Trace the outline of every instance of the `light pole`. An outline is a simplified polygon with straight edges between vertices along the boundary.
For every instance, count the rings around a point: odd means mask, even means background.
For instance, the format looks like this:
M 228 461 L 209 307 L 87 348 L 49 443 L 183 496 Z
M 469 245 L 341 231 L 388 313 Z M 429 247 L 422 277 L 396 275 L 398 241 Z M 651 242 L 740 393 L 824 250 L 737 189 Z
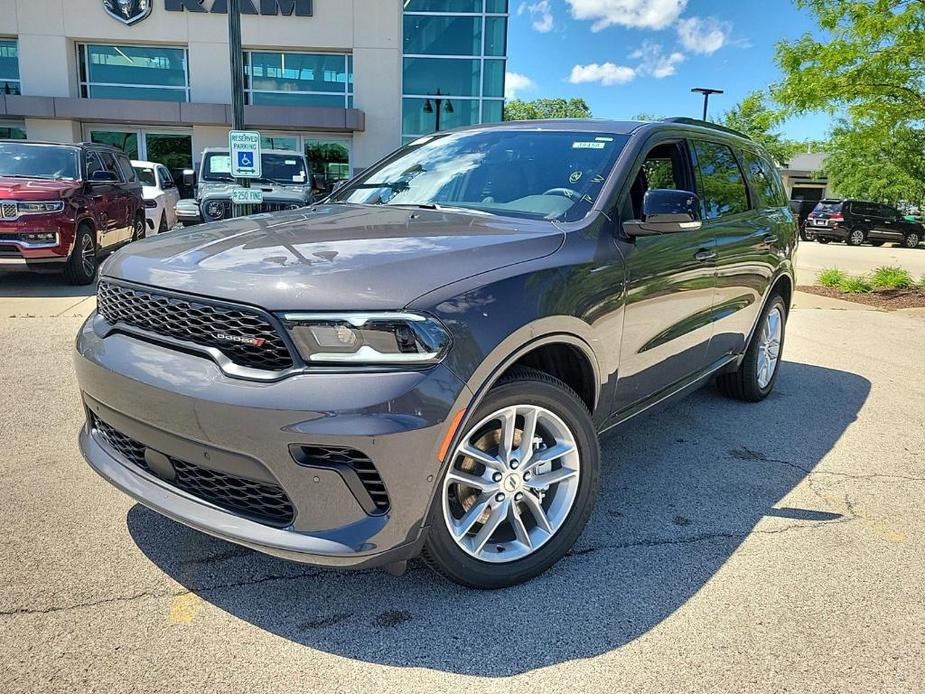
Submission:
M 704 88 L 695 88 L 691 89 L 691 93 L 700 93 L 704 95 L 703 115 L 702 120 L 707 121 L 708 117 L 708 108 L 709 98 L 711 94 L 724 94 L 723 90 Z
M 441 116 L 444 103 L 446 104 L 446 114 L 454 114 L 454 108 L 452 102 L 448 99 L 444 99 L 439 88 L 433 98 L 433 105 L 430 99 L 426 99 L 423 109 L 426 114 L 435 113 L 435 131 L 438 132 L 441 130 Z
M 244 64 L 241 31 L 241 0 L 229 0 L 227 5 L 232 95 L 232 130 L 245 130 L 244 78 Z M 235 181 L 241 187 L 250 188 L 250 179 L 240 178 Z M 252 211 L 248 204 L 243 211 L 246 217 Z M 232 203 L 232 216 L 235 216 L 235 205 Z

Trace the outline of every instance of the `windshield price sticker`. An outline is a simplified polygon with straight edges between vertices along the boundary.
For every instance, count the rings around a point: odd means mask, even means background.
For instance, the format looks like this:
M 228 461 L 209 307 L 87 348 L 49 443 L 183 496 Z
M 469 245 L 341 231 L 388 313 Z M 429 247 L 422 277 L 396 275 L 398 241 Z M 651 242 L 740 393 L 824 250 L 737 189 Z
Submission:
M 262 204 L 264 199 L 262 190 L 258 189 L 242 188 L 238 188 L 231 191 L 231 199 L 234 204 L 241 205 L 245 205 Z
M 573 142 L 573 149 L 604 149 L 606 145 L 604 142 L 598 142 Z
M 237 178 L 262 178 L 261 142 L 260 132 L 237 131 L 230 131 L 229 136 L 229 146 L 231 161 L 231 174 Z

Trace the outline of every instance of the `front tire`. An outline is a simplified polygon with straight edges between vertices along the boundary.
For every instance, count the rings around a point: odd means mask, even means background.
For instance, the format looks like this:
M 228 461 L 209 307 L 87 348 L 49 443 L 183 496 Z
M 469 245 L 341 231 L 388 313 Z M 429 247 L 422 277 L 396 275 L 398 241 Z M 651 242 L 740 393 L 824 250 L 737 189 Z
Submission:
M 905 236 L 903 240 L 903 246 L 907 248 L 916 248 L 920 242 L 921 239 L 918 233 L 914 232 L 911 232 Z
M 133 232 L 131 240 L 132 242 L 144 239 L 146 236 L 146 222 L 144 217 L 139 215 L 135 219 L 133 223 Z
M 166 214 L 162 214 L 157 234 L 159 234 L 169 231 L 166 218 Z
M 98 264 L 96 246 L 93 230 L 87 225 L 83 224 L 78 228 L 73 249 L 65 267 L 64 275 L 67 283 L 78 286 L 91 284 L 96 278 Z
M 768 302 L 762 314 L 739 368 L 734 372 L 720 375 L 717 380 L 717 385 L 721 393 L 727 397 L 749 402 L 758 402 L 767 397 L 773 389 L 777 378 L 782 357 L 786 328 L 787 308 L 783 298 L 776 293 Z
M 474 411 L 440 481 L 432 505 L 423 557 L 439 573 L 458 584 L 481 589 L 503 588 L 525 582 L 547 570 L 568 552 L 585 526 L 596 499 L 600 481 L 600 447 L 587 405 L 564 383 L 544 373 L 520 367 L 498 382 Z

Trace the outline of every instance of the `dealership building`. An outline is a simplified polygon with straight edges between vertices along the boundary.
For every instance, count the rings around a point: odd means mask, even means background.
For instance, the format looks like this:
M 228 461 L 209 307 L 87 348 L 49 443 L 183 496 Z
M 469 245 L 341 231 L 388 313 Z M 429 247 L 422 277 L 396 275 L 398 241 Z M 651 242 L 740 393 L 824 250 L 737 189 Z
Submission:
M 368 166 L 404 142 L 439 128 L 502 120 L 509 0 L 242 0 L 247 128 L 262 132 L 265 147 L 306 151 L 314 170 L 333 181 Z M 205 147 L 226 146 L 231 117 L 231 85 L 226 0 L 2 0 L 7 10 L 0 14 L 0 136 L 65 142 L 92 141 L 114 144 L 133 157 L 158 161 L 175 170 L 191 166 Z

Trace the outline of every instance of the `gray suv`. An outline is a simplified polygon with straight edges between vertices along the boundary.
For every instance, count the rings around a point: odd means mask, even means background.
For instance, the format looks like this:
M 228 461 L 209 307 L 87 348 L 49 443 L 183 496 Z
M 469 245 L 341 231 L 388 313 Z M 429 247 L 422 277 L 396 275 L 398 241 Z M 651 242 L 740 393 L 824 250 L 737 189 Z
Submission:
M 178 221 L 185 226 L 228 219 L 233 216 L 231 193 L 238 186 L 231 174 L 231 161 L 228 149 L 210 149 L 203 151 L 198 176 L 191 176 L 183 182 L 189 187 L 196 185 L 196 198 L 179 201 L 176 207 Z M 260 213 L 296 209 L 311 204 L 317 192 L 313 177 L 304 155 L 293 151 L 269 150 L 262 153 L 262 178 L 253 180 L 251 186 L 263 192 L 264 202 L 253 211 Z
M 145 240 L 115 254 L 102 269 L 97 308 L 76 340 L 76 365 L 87 421 L 79 436 L 82 454 L 101 476 L 148 507 L 199 530 L 280 557 L 332 567 L 384 566 L 397 573 L 418 554 L 450 580 L 484 589 L 513 585 L 540 574 L 570 550 L 592 511 L 602 472 L 598 435 L 711 380 L 729 397 L 756 403 L 769 395 L 778 376 L 792 291 L 797 227 L 773 161 L 758 145 L 739 134 L 697 121 L 678 119 L 663 122 L 553 121 L 487 125 L 420 138 L 350 182 L 326 201 L 310 208 L 218 223 Z

